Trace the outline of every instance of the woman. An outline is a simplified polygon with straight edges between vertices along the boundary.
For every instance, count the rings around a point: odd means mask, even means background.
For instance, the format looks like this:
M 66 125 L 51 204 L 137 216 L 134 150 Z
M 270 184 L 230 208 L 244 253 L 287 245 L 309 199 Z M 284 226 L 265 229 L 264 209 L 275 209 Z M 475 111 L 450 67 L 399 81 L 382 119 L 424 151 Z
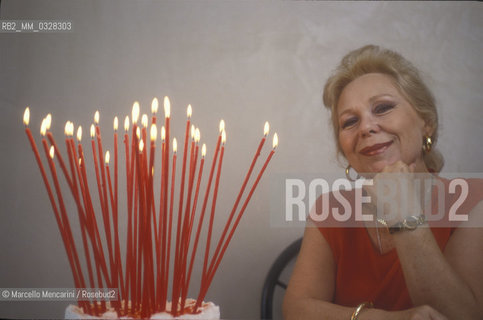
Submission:
M 283 310 L 285 319 L 483 319 L 483 228 L 453 227 L 427 228 L 423 200 L 409 202 L 408 198 L 423 199 L 424 192 L 432 191 L 409 186 L 407 196 L 399 192 L 391 202 L 392 214 L 386 206 L 381 209 L 382 217 L 374 222 L 363 222 L 360 228 L 330 228 L 321 223 L 310 222 L 306 229 L 302 246 L 284 300 Z M 411 183 L 440 171 L 443 164 L 442 156 L 433 148 L 437 140 L 438 122 L 434 99 L 413 65 L 395 52 L 370 45 L 351 52 L 344 58 L 324 88 L 324 103 L 331 111 L 338 151 L 344 156 L 349 165 L 346 171 L 348 178 L 360 175 L 373 180 L 373 186 L 364 186 L 364 192 L 371 197 L 371 203 L 362 205 L 363 212 L 376 216 L 377 188 L 383 181 L 397 182 L 402 176 Z M 469 224 L 483 216 L 482 180 L 468 179 L 469 193 L 463 209 L 470 214 Z M 331 193 L 329 198 L 330 206 L 342 208 Z M 353 199 L 353 192 L 345 191 L 346 199 Z M 322 197 L 314 207 L 322 208 Z M 446 186 L 448 181 L 433 175 Z M 350 206 L 361 205 L 352 200 Z M 444 218 L 448 216 L 448 210 L 444 209 Z

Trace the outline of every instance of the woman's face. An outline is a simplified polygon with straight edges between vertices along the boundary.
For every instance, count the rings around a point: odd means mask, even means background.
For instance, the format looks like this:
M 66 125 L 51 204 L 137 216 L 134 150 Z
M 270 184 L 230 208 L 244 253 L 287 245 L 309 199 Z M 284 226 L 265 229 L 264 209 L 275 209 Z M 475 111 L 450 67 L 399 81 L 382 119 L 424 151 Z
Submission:
M 393 84 L 389 76 L 377 73 L 371 73 L 359 77 L 352 81 L 342 91 L 337 108 L 339 127 L 339 141 L 343 152 L 352 167 L 359 173 L 369 173 L 380 172 L 386 166 L 400 160 L 409 165 L 415 162 L 417 171 L 426 171 L 422 156 L 422 145 L 423 137 L 431 133 L 429 128 L 419 116 L 414 109 Z

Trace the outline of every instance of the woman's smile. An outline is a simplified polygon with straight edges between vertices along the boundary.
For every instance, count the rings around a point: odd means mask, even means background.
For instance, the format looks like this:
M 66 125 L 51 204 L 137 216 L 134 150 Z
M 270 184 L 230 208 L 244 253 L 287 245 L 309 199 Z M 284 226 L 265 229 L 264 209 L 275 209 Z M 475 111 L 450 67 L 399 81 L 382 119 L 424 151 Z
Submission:
M 359 151 L 359 153 L 365 156 L 373 156 L 378 155 L 383 153 L 392 145 L 393 141 L 387 141 L 389 142 L 381 143 L 373 144 L 373 145 L 366 147 Z

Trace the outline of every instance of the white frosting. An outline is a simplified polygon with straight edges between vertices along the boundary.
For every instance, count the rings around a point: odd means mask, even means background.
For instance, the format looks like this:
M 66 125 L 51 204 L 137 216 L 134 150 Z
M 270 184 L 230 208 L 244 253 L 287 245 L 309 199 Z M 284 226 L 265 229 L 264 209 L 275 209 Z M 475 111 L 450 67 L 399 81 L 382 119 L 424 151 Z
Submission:
M 215 320 L 220 320 L 220 311 L 218 306 L 211 302 L 203 302 L 200 313 L 196 314 L 186 314 L 180 315 L 175 318 L 170 314 L 166 312 L 157 313 L 152 315 L 149 319 L 192 319 Z M 99 316 L 100 317 L 89 315 L 84 313 L 82 309 L 77 306 L 73 305 L 69 305 L 65 312 L 65 319 L 119 319 L 118 315 L 114 310 L 110 310 Z M 187 299 L 186 304 L 187 306 L 192 305 L 196 302 L 194 299 Z M 171 309 L 171 304 L 172 303 L 168 302 L 166 307 L 168 311 Z M 131 319 L 133 318 L 127 317 L 121 317 L 120 319 Z

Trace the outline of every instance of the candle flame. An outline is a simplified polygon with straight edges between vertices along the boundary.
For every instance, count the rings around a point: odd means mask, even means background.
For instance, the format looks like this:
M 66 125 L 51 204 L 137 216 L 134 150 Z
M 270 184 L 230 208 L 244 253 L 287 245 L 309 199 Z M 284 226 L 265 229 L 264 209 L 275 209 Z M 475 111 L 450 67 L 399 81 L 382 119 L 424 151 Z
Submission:
M 136 101 L 133 103 L 132 114 L 132 122 L 133 124 L 137 123 L 139 116 L 140 110 L 140 106 L 138 101 Z
M 173 152 L 176 153 L 177 153 L 177 139 L 175 138 L 173 138 Z
M 276 132 L 273 137 L 273 149 L 277 148 L 278 144 L 278 136 Z
M 190 103 L 187 108 L 187 117 L 190 118 L 191 118 L 192 114 L 192 107 Z
M 162 126 L 161 131 L 161 136 L 162 142 L 164 142 L 166 138 L 166 131 L 164 126 Z
M 29 125 L 30 113 L 29 107 L 26 107 L 25 112 L 24 110 L 23 121 L 24 125 L 27 126 Z
M 195 139 L 195 130 L 196 132 L 195 127 L 194 125 L 191 125 L 191 128 L 190 133 L 191 139 Z
M 202 157 L 204 158 L 206 155 L 206 144 L 203 144 L 202 147 Z
M 77 138 L 78 142 L 81 142 L 82 136 L 82 128 L 80 125 L 77 130 Z
M 74 126 L 72 122 L 68 121 L 67 121 L 65 125 L 65 129 L 64 132 L 66 136 L 71 137 L 73 136 L 74 128 Z
M 147 128 L 148 124 L 148 118 L 146 114 L 144 114 L 143 113 L 141 122 L 144 128 Z
M 156 114 L 158 110 L 159 104 L 157 97 L 154 97 L 152 101 L 151 108 L 152 114 Z
M 98 110 L 95 112 L 94 118 L 94 122 L 97 126 L 99 124 L 100 114 Z
M 53 159 L 54 159 L 55 150 L 53 145 L 52 147 L 51 145 L 50 149 L 49 154 L 52 160 Z
M 225 123 L 223 119 L 221 121 L 220 119 L 219 129 L 220 134 L 225 128 Z
M 45 120 L 46 118 L 46 122 L 45 127 L 47 131 L 50 130 L 52 121 L 52 115 L 50 113 L 46 116 Z
M 82 166 L 82 158 L 79 158 L 78 160 L 79 166 Z
M 70 121 L 67 121 L 65 125 L 64 134 L 67 136 L 69 136 L 70 126 Z
M 113 122 L 113 126 L 115 132 L 116 131 L 118 130 L 118 118 L 116 115 Z
M 221 134 L 222 134 L 222 139 L 221 139 L 223 146 L 226 142 L 226 132 L 224 129 Z
M 170 101 L 168 96 L 165 96 L 164 99 L 164 106 L 165 118 L 170 118 Z
M 195 133 L 195 142 L 198 143 L 199 143 L 200 139 L 200 132 L 199 128 L 196 128 Z
M 137 139 L 140 139 L 140 132 L 141 134 L 140 129 L 138 126 L 136 129 L 136 135 Z
M 152 124 L 151 126 L 150 133 L 151 137 L 151 141 L 156 141 L 157 137 L 157 128 L 156 124 Z
M 41 123 L 41 125 L 40 132 L 42 136 L 45 136 L 47 128 L 46 130 L 46 119 L 44 118 Z
M 91 124 L 90 131 L 91 140 L 92 139 L 94 139 L 95 135 L 95 128 L 94 124 Z
M 140 140 L 139 145 L 139 151 L 142 152 L 143 152 L 144 147 L 144 143 L 143 140 Z
M 124 130 L 127 132 L 129 129 L 129 116 L 127 116 L 125 117 L 124 126 Z
M 264 127 L 264 136 L 267 136 L 269 133 L 269 129 L 270 125 L 269 127 L 269 123 L 270 122 L 266 121 Z
M 105 164 L 108 165 L 110 160 L 110 155 L 109 151 L 106 151 L 105 156 Z

